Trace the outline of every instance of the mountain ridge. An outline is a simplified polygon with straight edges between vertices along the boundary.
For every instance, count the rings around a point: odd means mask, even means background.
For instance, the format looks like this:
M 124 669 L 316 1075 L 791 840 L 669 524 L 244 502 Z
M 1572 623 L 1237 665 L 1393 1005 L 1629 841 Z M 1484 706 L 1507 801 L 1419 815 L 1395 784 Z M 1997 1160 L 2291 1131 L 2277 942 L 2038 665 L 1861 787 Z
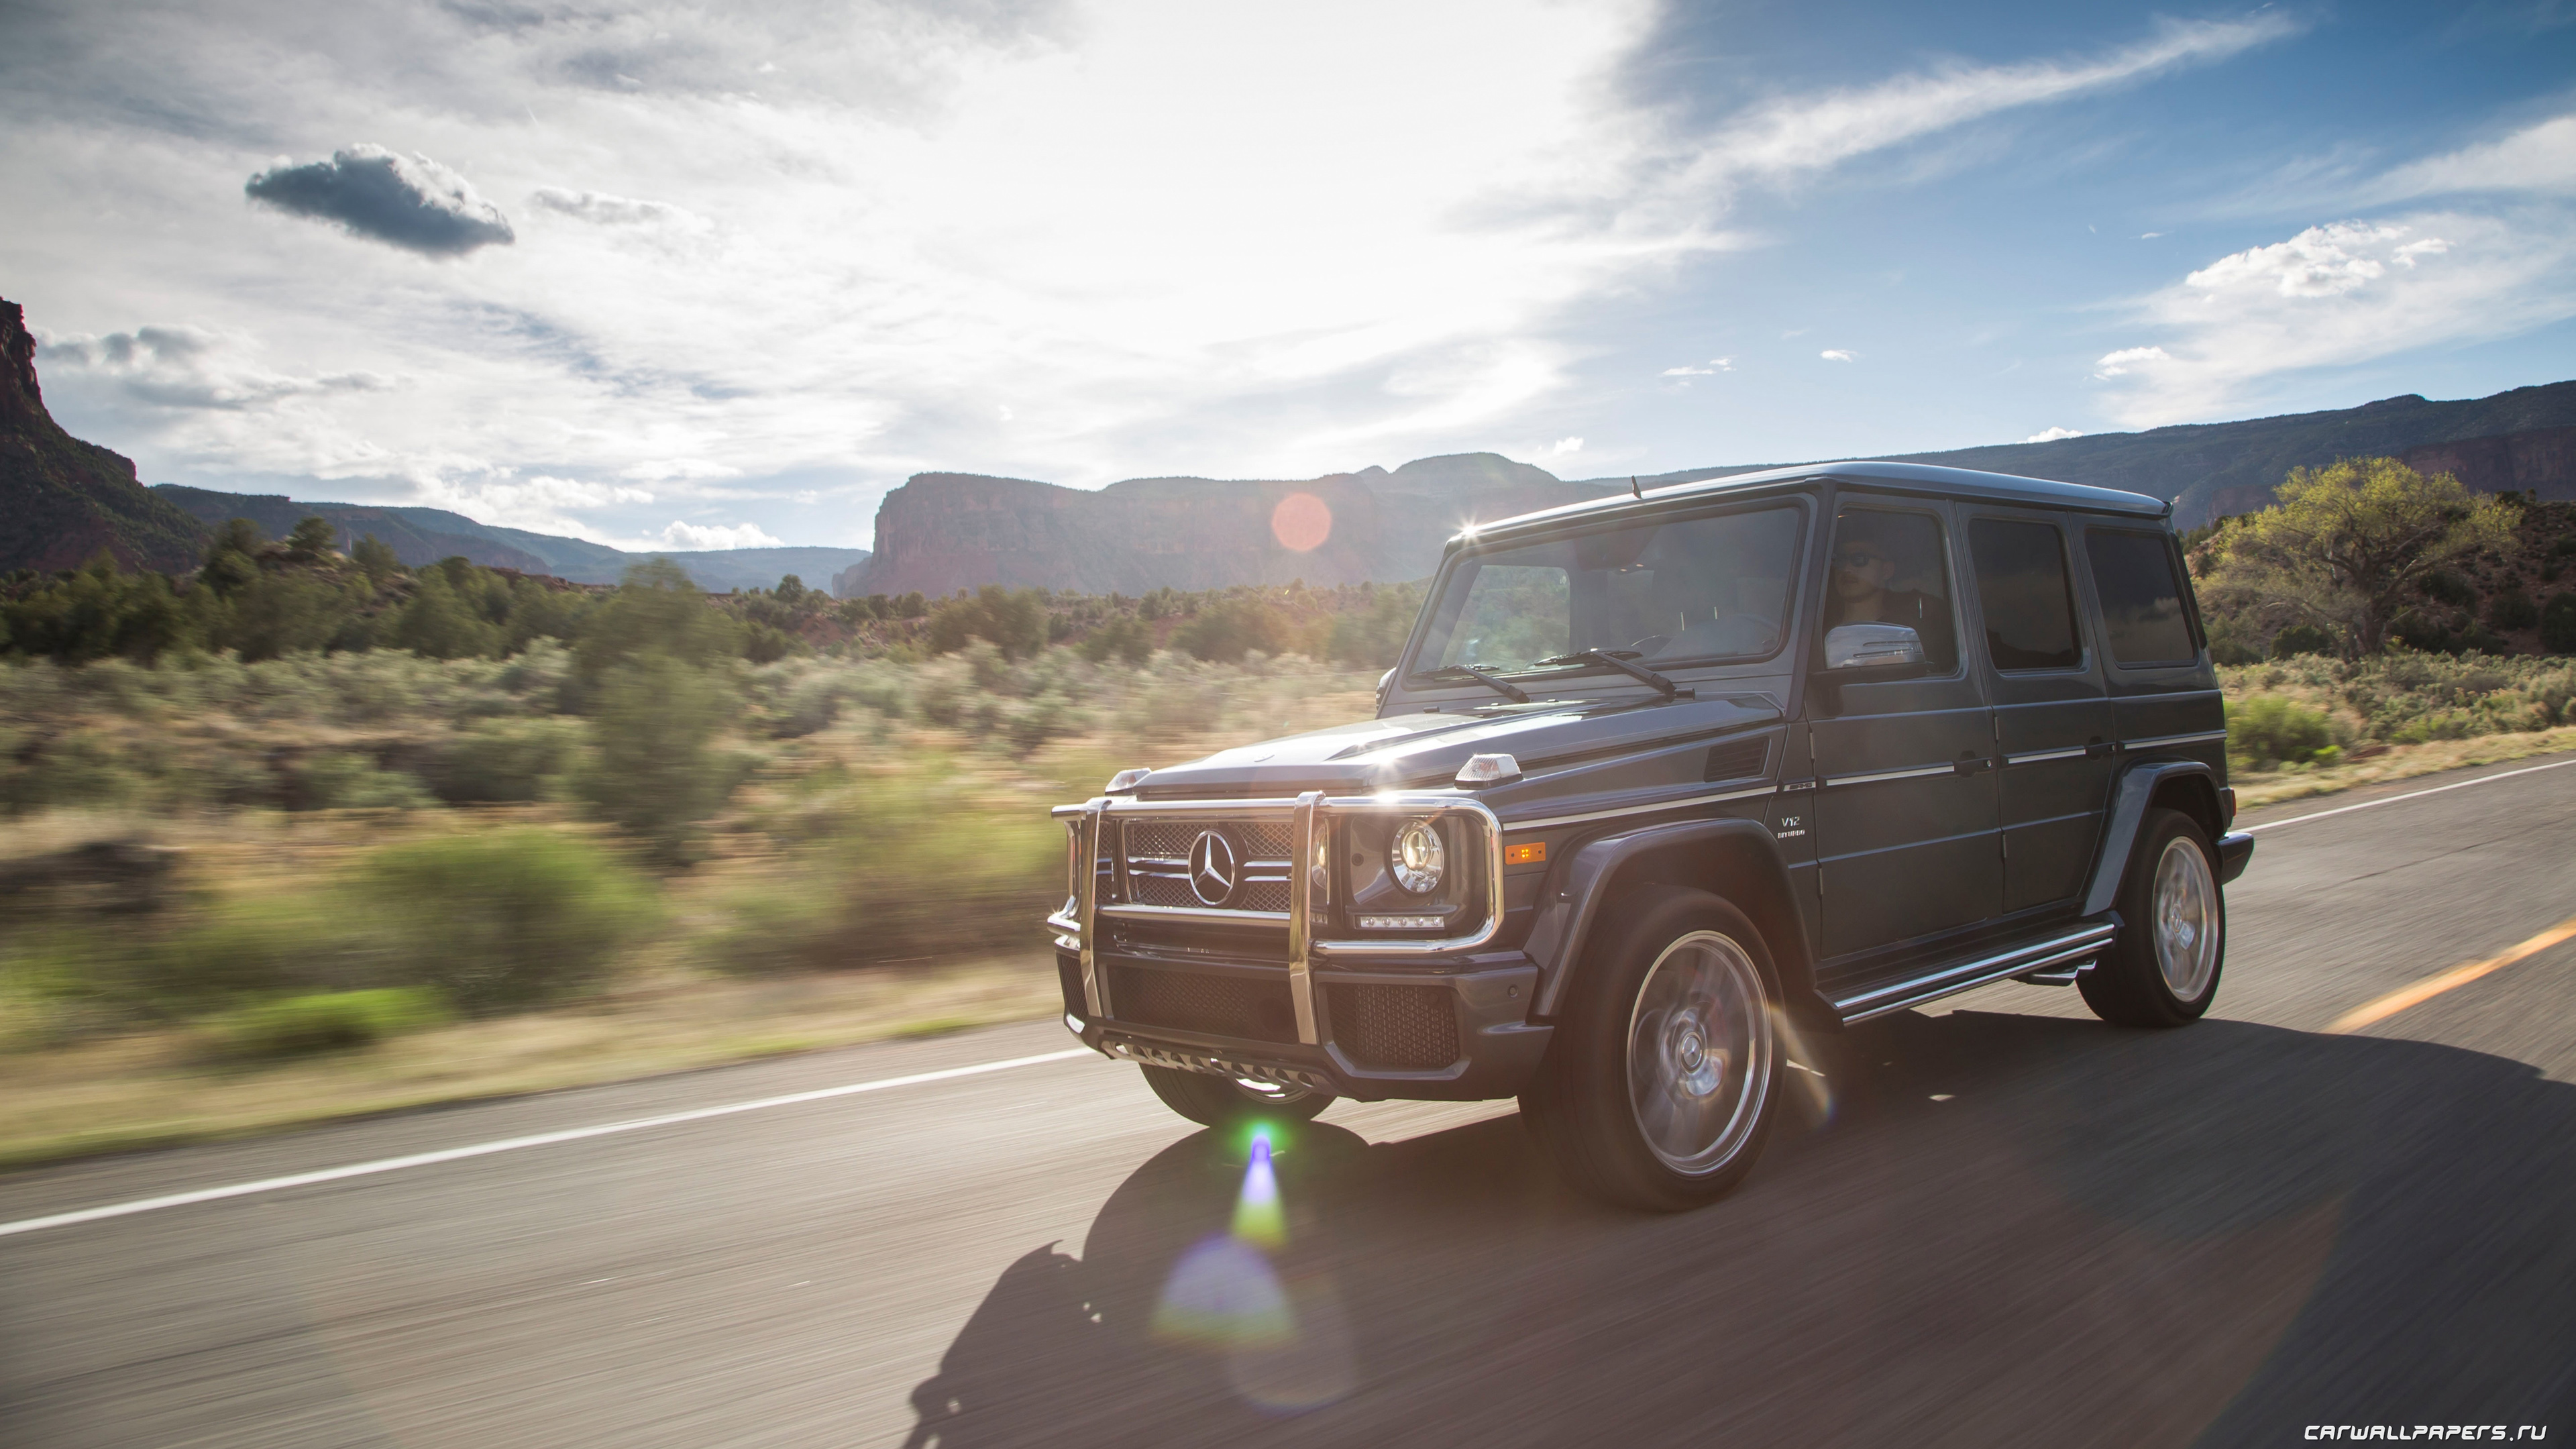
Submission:
M 103 549 L 128 569 L 192 570 L 207 534 L 202 524 L 141 485 L 130 458 L 72 436 L 56 423 L 43 401 L 34 362 L 35 344 L 19 304 L 0 299 L 0 571 L 19 568 L 54 570 L 76 567 Z

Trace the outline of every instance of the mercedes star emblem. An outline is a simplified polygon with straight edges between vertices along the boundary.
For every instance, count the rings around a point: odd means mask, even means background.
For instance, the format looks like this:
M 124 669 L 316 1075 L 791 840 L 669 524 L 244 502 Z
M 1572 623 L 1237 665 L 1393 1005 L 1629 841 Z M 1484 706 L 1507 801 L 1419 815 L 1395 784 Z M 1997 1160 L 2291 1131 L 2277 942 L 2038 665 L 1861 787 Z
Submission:
M 1189 862 L 1191 890 L 1199 900 L 1208 906 L 1221 906 L 1234 894 L 1237 884 L 1237 864 L 1233 848 L 1223 835 L 1213 829 L 1200 833 L 1191 847 Z

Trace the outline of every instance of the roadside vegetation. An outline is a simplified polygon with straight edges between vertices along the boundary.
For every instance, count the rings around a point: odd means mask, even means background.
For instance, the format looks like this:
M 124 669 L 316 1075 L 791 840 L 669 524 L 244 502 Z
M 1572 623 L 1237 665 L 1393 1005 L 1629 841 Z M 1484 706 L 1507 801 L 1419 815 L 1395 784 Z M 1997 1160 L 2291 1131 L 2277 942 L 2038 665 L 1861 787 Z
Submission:
M 0 1161 L 650 1070 L 1048 1011 L 1055 987 L 1037 922 L 1061 891 L 1061 838 L 1044 807 L 1088 794 L 1112 771 L 1362 715 L 1420 605 L 1417 586 L 1275 587 L 1117 597 L 989 588 L 948 598 L 834 599 L 799 583 L 709 597 L 669 564 L 644 564 L 617 588 L 572 586 L 454 561 L 408 570 L 368 539 L 343 558 L 312 528 L 273 543 L 231 528 L 189 579 L 89 568 L 0 583 L 0 1092 L 19 1109 L 0 1131 Z M 2239 788 L 2247 804 L 2576 743 L 2576 506 L 2484 499 L 2373 463 L 2294 476 L 2277 507 L 2186 540 L 2221 660 Z

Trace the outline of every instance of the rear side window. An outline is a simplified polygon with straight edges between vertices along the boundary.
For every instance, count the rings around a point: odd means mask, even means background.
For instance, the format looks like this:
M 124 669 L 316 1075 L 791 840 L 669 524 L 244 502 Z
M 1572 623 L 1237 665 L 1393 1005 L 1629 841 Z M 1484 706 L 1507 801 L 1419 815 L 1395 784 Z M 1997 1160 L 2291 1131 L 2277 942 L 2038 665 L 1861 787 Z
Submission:
M 2038 522 L 1979 519 L 1970 524 L 1971 544 L 1989 657 L 1997 670 L 2006 672 L 2076 668 L 2082 663 L 2061 535 L 2056 525 Z
M 2105 530 L 2086 530 L 2086 544 L 2095 584 L 2102 604 L 2107 645 L 2114 659 L 2122 665 L 2190 663 L 2197 653 L 2187 621 L 2169 542 L 2163 534 Z

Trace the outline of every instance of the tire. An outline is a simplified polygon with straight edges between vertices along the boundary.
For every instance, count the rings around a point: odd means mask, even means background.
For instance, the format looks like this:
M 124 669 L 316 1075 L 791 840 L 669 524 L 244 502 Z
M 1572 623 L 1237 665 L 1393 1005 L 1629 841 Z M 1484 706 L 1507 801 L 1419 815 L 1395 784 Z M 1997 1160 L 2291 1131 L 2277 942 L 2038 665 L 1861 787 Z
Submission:
M 1306 1089 L 1280 1089 L 1257 1087 L 1230 1078 L 1147 1065 L 1141 1067 L 1149 1086 L 1166 1105 L 1186 1119 L 1210 1127 L 1222 1128 L 1255 1117 L 1296 1122 L 1310 1121 L 1335 1100 L 1331 1095 Z
M 1611 1203 L 1654 1211 L 1682 1211 L 1722 1197 L 1749 1172 L 1767 1139 L 1782 1093 L 1783 1056 L 1776 1017 L 1781 996 L 1776 968 L 1761 936 L 1741 912 L 1715 894 L 1659 884 L 1630 892 L 1605 917 L 1622 923 L 1585 956 L 1549 1051 L 1520 1106 L 1541 1146 L 1576 1190 Z
M 2146 1028 L 2171 1028 L 2188 1024 L 2205 1014 L 2216 993 L 2224 957 L 2225 910 L 2215 851 L 2199 823 L 2180 811 L 2158 808 L 2147 811 L 2116 902 L 2123 929 L 2112 947 L 2077 981 L 2084 999 L 2098 1017 L 2113 1024 Z

